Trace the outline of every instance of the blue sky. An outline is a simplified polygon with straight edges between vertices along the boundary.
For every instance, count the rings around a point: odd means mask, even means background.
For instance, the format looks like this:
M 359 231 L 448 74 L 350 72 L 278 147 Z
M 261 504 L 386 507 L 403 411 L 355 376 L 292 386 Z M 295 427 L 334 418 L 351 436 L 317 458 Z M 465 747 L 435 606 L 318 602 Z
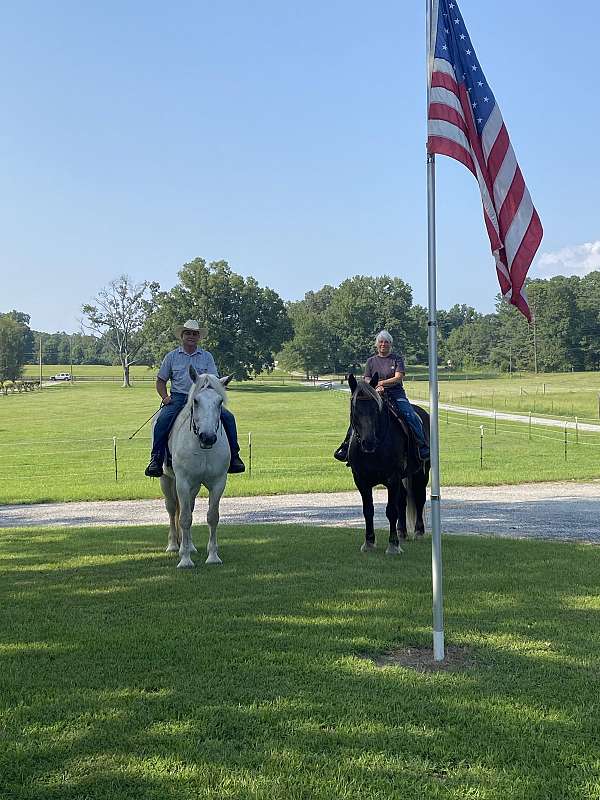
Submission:
M 30 313 L 32 328 L 78 331 L 81 306 L 118 275 L 158 281 L 166 290 L 175 284 L 180 266 L 196 257 L 228 260 L 234 272 L 253 276 L 288 300 L 356 274 L 392 274 L 413 286 L 415 303 L 427 304 L 425 156 L 425 3 L 308 0 L 295 4 L 264 0 L 227 2 L 23 2 L 4 7 L 0 38 L 3 110 L 0 131 L 0 236 L 2 263 L 0 312 L 13 308 Z M 595 53 L 598 10 L 589 0 L 540 15 L 538 3 L 510 0 L 498 5 L 462 0 L 460 7 L 480 61 L 502 111 L 518 159 L 546 233 L 530 275 L 581 274 L 600 266 L 599 161 L 594 143 L 598 121 Z M 490 312 L 498 289 L 475 180 L 459 163 L 437 157 L 438 307 L 464 302 Z

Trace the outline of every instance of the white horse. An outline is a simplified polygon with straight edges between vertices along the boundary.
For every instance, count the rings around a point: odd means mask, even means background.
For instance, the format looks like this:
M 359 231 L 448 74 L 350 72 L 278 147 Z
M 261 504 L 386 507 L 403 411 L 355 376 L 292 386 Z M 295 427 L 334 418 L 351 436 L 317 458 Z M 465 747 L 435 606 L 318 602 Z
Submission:
M 209 490 L 209 499 L 207 517 L 210 533 L 207 549 L 206 564 L 222 564 L 218 552 L 216 531 L 219 520 L 219 503 L 225 487 L 230 459 L 230 450 L 227 438 L 220 419 L 221 408 L 226 396 L 225 388 L 232 376 L 221 378 L 208 374 L 198 375 L 191 365 L 189 374 L 194 382 L 189 391 L 187 403 L 179 414 L 169 434 L 169 447 L 172 457 L 172 467 L 166 467 L 160 480 L 170 521 L 167 552 L 178 552 L 180 557 L 178 568 L 195 567 L 190 554 L 197 551 L 193 543 L 190 532 L 196 496 L 202 484 Z

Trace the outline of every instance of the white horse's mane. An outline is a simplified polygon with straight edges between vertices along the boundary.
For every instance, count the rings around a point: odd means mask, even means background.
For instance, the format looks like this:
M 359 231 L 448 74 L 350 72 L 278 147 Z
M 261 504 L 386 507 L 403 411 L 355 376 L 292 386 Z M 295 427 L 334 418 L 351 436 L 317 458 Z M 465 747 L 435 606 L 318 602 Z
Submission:
M 221 397 L 224 403 L 226 403 L 227 397 L 226 389 L 217 376 L 207 373 L 198 375 L 196 380 L 192 385 L 189 391 L 187 405 L 191 404 L 195 395 L 202 390 L 209 388 L 217 392 Z
M 355 393 L 355 397 L 364 397 L 367 399 L 372 399 L 377 402 L 379 410 L 381 410 L 383 406 L 383 401 L 380 394 L 367 382 L 360 379 L 357 383 L 357 388 Z

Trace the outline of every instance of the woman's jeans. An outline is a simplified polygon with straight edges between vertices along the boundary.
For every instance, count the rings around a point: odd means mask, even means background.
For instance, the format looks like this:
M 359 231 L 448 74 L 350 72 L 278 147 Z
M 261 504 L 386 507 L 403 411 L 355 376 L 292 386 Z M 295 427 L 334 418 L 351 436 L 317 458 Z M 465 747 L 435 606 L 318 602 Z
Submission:
M 414 433 L 420 454 L 423 449 L 427 447 L 422 421 L 407 398 L 403 387 L 395 388 L 391 389 L 386 389 L 385 394 L 395 405 L 402 418 Z
M 153 436 L 152 456 L 164 460 L 170 430 L 178 414 L 186 404 L 188 395 L 184 393 L 172 393 L 171 402 L 161 408 L 155 424 Z M 221 409 L 221 421 L 227 437 L 232 455 L 237 455 L 240 449 L 237 437 L 237 429 L 234 415 L 226 408 Z

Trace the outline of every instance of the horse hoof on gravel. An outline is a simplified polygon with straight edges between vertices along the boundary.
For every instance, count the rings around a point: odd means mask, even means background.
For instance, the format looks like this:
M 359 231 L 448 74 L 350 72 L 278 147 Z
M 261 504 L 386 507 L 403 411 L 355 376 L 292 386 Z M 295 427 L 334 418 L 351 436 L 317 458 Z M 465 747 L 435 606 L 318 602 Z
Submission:
M 177 568 L 194 568 L 195 566 L 194 562 L 189 557 L 187 558 L 181 558 L 181 559 L 177 565 Z
M 398 545 L 395 545 L 389 544 L 385 552 L 386 555 L 399 555 L 403 553 L 404 552 L 402 548 Z
M 371 552 L 376 550 L 376 544 L 373 542 L 364 542 L 362 546 L 361 547 L 361 552 L 365 553 L 367 552 Z
M 208 556 L 205 563 L 208 564 L 216 564 L 218 565 L 223 563 L 219 556 L 217 554 L 213 554 Z

